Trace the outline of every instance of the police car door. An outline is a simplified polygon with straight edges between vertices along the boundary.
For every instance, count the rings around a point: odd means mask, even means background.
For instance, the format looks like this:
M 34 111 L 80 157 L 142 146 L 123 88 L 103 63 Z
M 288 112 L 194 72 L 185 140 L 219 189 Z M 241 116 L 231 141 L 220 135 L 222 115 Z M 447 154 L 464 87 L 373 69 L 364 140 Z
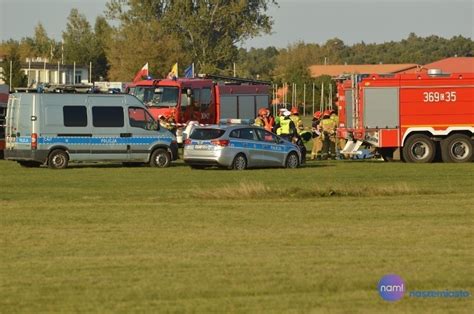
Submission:
M 256 167 L 261 166 L 264 160 L 264 153 L 261 144 L 258 139 L 255 129 L 246 127 L 233 130 L 229 136 L 231 139 L 231 145 L 233 148 L 235 155 L 242 152 L 248 157 L 248 163 L 250 167 Z
M 280 144 L 280 139 L 274 134 L 263 129 L 257 129 L 259 138 L 262 143 L 264 149 L 266 162 L 267 166 L 280 166 L 283 164 L 285 156 L 285 145 Z

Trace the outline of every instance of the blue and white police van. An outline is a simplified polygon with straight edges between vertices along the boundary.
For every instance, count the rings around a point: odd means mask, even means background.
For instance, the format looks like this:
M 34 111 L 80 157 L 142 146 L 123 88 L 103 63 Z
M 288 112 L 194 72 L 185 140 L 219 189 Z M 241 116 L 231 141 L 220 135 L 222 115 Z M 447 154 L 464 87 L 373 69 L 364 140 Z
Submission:
M 69 162 L 96 162 L 101 161 L 131 163 L 148 163 L 153 167 L 168 167 L 172 160 L 178 159 L 178 149 L 175 136 L 165 128 L 160 128 L 159 124 L 148 112 L 142 102 L 133 96 L 125 94 L 113 95 L 81 94 L 53 94 L 15 93 L 10 95 L 7 107 L 6 122 L 6 138 L 5 159 L 13 160 L 26 167 L 35 167 L 46 165 L 54 169 L 66 168 Z

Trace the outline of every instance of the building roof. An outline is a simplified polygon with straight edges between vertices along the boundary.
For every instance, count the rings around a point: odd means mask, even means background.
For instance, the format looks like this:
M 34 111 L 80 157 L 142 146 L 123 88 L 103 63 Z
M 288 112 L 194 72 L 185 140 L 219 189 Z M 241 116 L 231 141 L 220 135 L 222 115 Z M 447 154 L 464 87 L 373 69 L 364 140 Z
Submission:
M 318 77 L 324 75 L 328 75 L 334 77 L 339 76 L 343 74 L 380 74 L 403 73 L 411 73 L 415 72 L 420 67 L 416 64 L 374 64 L 376 65 L 368 64 L 363 65 L 313 65 L 309 67 L 311 75 L 311 77 Z
M 35 62 L 27 63 L 29 62 L 24 62 L 22 63 L 21 64 L 21 68 L 25 70 L 29 68 L 33 70 L 42 70 L 46 67 L 46 70 L 57 70 L 58 68 L 58 63 L 53 63 Z M 62 71 L 66 69 L 71 70 L 75 69 L 73 64 L 60 64 L 59 66 Z M 90 68 L 87 66 L 76 64 L 76 70 L 86 69 L 87 70 Z
M 434 69 L 440 69 L 446 73 L 474 73 L 474 57 L 452 57 L 440 60 L 439 60 L 429 64 L 423 65 L 423 70 Z

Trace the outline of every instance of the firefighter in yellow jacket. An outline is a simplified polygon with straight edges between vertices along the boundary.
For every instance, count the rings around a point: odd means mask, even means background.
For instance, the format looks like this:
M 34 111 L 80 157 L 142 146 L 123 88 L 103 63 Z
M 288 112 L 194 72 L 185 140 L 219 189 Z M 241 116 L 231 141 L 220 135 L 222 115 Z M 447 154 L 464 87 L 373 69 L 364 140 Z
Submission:
M 321 111 L 318 111 L 313 114 L 312 125 L 312 130 L 313 144 L 311 154 L 311 160 L 320 159 L 321 157 L 322 150 L 323 144 L 321 132 L 321 126 L 320 124 L 322 115 Z
M 298 108 L 296 107 L 292 107 L 290 111 L 291 113 L 290 119 L 292 120 L 297 130 L 298 134 L 300 134 L 304 131 L 304 127 L 303 122 L 299 116 Z
M 321 121 L 322 138 L 323 142 L 322 155 L 322 159 L 329 159 L 327 158 L 335 159 L 336 155 L 335 149 L 336 141 L 336 128 L 337 126 L 335 122 L 331 117 L 331 110 L 326 110 L 323 114 L 323 118 Z
M 343 138 L 339 138 L 339 136 L 336 140 L 336 146 L 338 151 L 341 152 L 345 147 L 347 141 Z M 333 111 L 331 111 L 331 115 L 330 117 L 335 123 L 337 128 L 339 124 L 339 118 L 337 114 Z M 342 155 L 340 152 L 340 158 L 345 158 L 347 159 L 351 156 L 347 155 Z

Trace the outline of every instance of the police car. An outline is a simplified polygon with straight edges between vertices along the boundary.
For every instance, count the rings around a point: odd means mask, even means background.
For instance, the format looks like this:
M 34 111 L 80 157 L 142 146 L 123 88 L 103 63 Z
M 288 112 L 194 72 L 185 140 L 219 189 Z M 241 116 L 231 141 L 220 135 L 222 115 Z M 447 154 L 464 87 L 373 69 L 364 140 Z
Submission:
M 210 125 L 212 126 L 196 127 L 191 131 L 190 136 L 184 141 L 184 162 L 192 167 L 198 169 L 212 166 L 225 167 L 229 169 L 241 170 L 254 167 L 277 167 L 296 168 L 300 166 L 302 157 L 299 148 L 295 145 L 260 127 L 247 125 Z

